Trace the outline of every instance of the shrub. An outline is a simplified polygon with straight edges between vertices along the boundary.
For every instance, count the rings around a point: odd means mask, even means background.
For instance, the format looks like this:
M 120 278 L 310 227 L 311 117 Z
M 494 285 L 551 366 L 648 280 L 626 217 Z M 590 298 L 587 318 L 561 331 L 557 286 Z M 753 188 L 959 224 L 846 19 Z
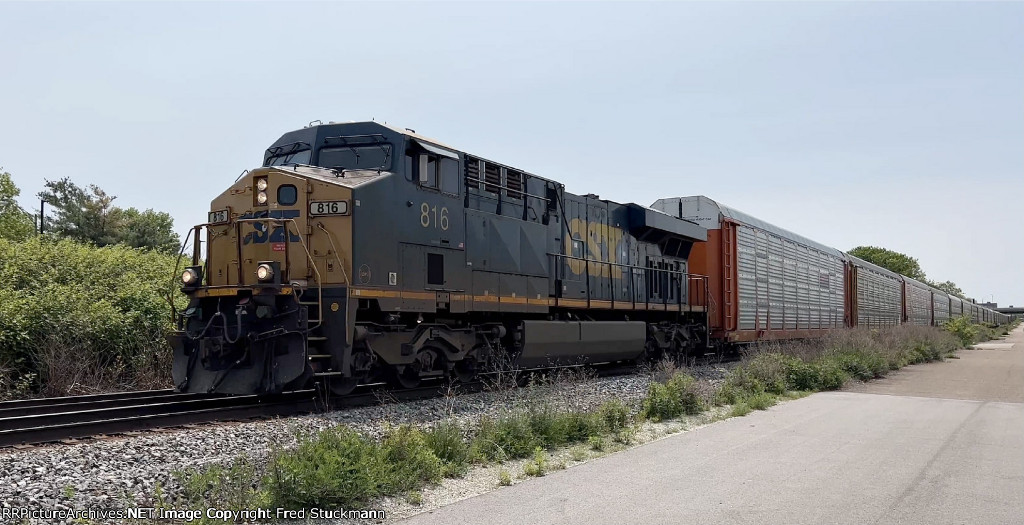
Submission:
M 833 361 L 829 360 L 823 360 L 816 364 L 819 372 L 818 381 L 818 389 L 823 390 L 836 390 L 842 388 L 848 377 L 843 368 Z
M 666 383 L 652 382 L 649 387 L 647 395 L 643 403 L 642 417 L 656 421 L 671 419 L 684 414 L 697 414 L 706 409 L 706 403 L 698 390 L 697 384 L 694 378 L 687 374 L 680 372 L 672 376 Z
M 523 465 L 524 472 L 527 476 L 536 477 L 542 476 L 547 472 L 548 466 L 548 460 L 547 455 L 543 448 L 537 446 L 534 451 L 533 459 Z
M 35 237 L 22 242 L 0 241 L 0 320 L 0 363 L 6 363 L 16 377 L 35 373 L 39 382 L 32 387 L 49 395 L 62 395 L 137 387 L 145 388 L 170 386 L 170 348 L 163 338 L 171 327 L 169 297 L 173 297 L 182 308 L 183 296 L 171 287 L 177 257 L 157 252 L 117 246 L 99 248 L 66 240 Z
M 745 366 L 741 365 L 729 372 L 724 383 L 720 387 L 716 395 L 716 402 L 723 404 L 734 404 L 745 399 L 748 395 L 765 392 L 765 385 L 751 373 Z
M 268 469 L 267 486 L 275 506 L 287 508 L 326 507 L 349 507 L 363 503 L 376 496 L 381 495 L 381 480 L 387 476 L 386 467 L 380 453 L 379 446 L 350 429 L 341 426 L 321 432 L 316 437 L 302 436 L 296 448 L 285 451 L 277 451 L 272 455 Z
M 613 434 L 613 440 L 618 443 L 625 445 L 629 445 L 632 444 L 638 431 L 638 426 L 628 426 L 620 429 Z
M 789 357 L 779 353 L 760 353 L 746 364 L 746 372 L 755 380 L 763 386 L 764 391 L 779 394 L 786 391 L 788 380 L 788 371 L 794 358 Z
M 246 456 L 240 456 L 233 461 L 230 466 L 214 465 L 175 472 L 175 476 L 180 484 L 182 502 L 186 508 L 216 508 L 235 511 L 270 506 L 270 496 L 266 490 L 259 487 L 261 475 L 256 463 Z M 162 490 L 158 485 L 156 496 L 156 500 L 163 500 Z M 214 522 L 204 516 L 199 523 Z
M 746 415 L 750 413 L 753 409 L 745 402 L 738 402 L 733 405 L 729 416 L 736 417 L 741 417 Z
M 601 405 L 598 411 L 600 418 L 603 422 L 606 429 L 612 432 L 618 431 L 628 425 L 630 421 L 630 410 L 620 399 L 614 399 Z
M 963 347 L 969 347 L 975 343 L 975 339 L 979 332 L 971 322 L 968 316 L 964 315 L 950 319 L 942 326 L 945 330 L 957 337 Z
M 528 456 L 534 448 L 540 444 L 532 431 L 529 417 L 524 414 L 510 414 L 497 419 L 483 417 L 471 445 L 474 457 L 484 460 L 497 460 L 501 461 Z
M 465 474 L 468 469 L 471 458 L 471 452 L 470 447 L 463 437 L 462 430 L 456 422 L 447 421 L 439 424 L 425 432 L 424 438 L 426 444 L 430 449 L 442 462 L 443 476 L 448 477 L 460 477 Z
M 818 390 L 823 388 L 823 365 L 819 362 L 806 362 L 795 359 L 790 364 L 787 371 L 787 384 L 790 389 L 801 390 Z
M 752 394 L 746 397 L 744 403 L 754 410 L 764 410 L 776 404 L 778 398 L 773 394 L 766 392 Z
M 584 440 L 593 435 L 599 434 L 604 427 L 600 415 L 587 412 L 555 409 L 549 406 L 542 406 L 532 409 L 527 412 L 531 430 L 540 445 L 548 448 Z
M 380 492 L 384 494 L 392 494 L 417 488 L 423 485 L 439 481 L 444 472 L 443 463 L 432 451 L 423 432 L 409 425 L 403 425 L 388 433 L 380 447 L 381 458 L 385 464 L 384 474 L 379 481 Z

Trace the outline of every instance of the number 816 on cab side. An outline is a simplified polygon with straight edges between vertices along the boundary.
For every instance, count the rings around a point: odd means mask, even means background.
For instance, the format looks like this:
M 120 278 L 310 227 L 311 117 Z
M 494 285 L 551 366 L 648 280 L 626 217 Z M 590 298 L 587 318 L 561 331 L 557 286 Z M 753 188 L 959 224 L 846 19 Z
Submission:
M 329 215 L 348 215 L 348 201 L 340 200 L 342 201 L 315 201 L 310 203 L 310 216 Z

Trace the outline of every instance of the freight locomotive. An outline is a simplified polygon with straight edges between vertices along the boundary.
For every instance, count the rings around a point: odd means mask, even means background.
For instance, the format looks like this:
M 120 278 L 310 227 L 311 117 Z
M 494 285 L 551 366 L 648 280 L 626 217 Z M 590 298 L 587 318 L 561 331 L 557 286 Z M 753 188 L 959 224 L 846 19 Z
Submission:
M 566 192 L 562 184 L 458 150 L 405 129 L 372 122 L 318 125 L 287 133 L 266 150 L 264 166 L 247 173 L 213 201 L 208 221 L 189 235 L 206 241 L 205 261 L 197 248 L 180 281 L 190 300 L 171 339 L 175 352 L 173 376 L 178 390 L 193 392 L 260 393 L 297 388 L 318 380 L 340 395 L 362 383 L 386 379 L 406 389 L 440 377 L 470 380 L 481 370 L 510 365 L 526 369 L 576 364 L 620 361 L 697 351 L 707 347 L 707 279 L 690 273 L 686 262 L 693 244 L 707 239 L 704 227 L 649 208 Z
M 213 201 L 207 222 L 189 232 L 194 246 L 191 263 L 179 276 L 189 306 L 175 315 L 178 329 L 170 338 L 174 351 L 173 376 L 178 391 L 244 394 L 278 392 L 318 383 L 341 395 L 365 383 L 387 380 L 404 389 L 428 380 L 473 380 L 480 372 L 501 367 L 528 369 L 649 359 L 713 351 L 766 338 L 813 337 L 848 325 L 938 324 L 951 315 L 970 314 L 979 322 L 997 322 L 1000 315 L 697 196 L 660 200 L 650 207 L 569 193 L 558 182 L 470 154 L 408 130 L 373 122 L 313 125 L 285 134 L 265 151 L 263 167 L 245 173 Z

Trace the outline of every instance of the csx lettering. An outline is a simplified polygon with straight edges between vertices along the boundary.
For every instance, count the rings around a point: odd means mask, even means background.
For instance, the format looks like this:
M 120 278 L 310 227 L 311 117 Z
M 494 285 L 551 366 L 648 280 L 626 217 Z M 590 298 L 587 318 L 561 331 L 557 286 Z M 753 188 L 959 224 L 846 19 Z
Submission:
M 573 237 L 577 237 L 585 243 L 587 253 L 583 254 L 583 257 L 592 261 L 605 262 L 617 262 L 613 254 L 618 253 L 624 234 L 622 230 L 602 223 L 590 223 L 575 217 L 568 224 L 570 235 L 565 240 L 566 252 L 571 254 Z M 589 268 L 590 276 L 609 277 L 621 279 L 623 275 L 622 267 L 604 264 L 598 264 L 590 263 Z M 584 261 L 570 260 L 568 266 L 575 275 L 581 275 L 587 272 L 587 266 Z
M 253 230 L 245 234 L 243 241 L 243 245 L 254 244 L 260 244 L 268 242 L 285 242 L 285 233 L 287 224 L 279 224 L 275 226 L 268 232 L 267 222 L 251 222 Z M 297 218 L 301 215 L 299 210 L 273 210 L 269 211 L 247 212 L 240 217 L 240 219 L 275 218 L 284 219 L 292 219 Z M 293 242 L 300 242 L 301 239 L 294 227 L 286 229 L 289 234 L 288 241 Z

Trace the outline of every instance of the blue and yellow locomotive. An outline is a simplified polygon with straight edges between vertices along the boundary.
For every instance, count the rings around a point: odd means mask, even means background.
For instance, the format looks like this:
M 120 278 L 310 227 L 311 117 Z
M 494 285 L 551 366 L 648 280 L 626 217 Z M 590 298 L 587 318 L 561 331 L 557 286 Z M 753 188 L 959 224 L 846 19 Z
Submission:
M 266 151 L 263 166 L 247 173 L 212 201 L 208 222 L 194 228 L 197 249 L 180 279 L 190 305 L 178 315 L 179 330 L 173 335 L 175 384 L 180 391 L 249 394 L 303 388 L 317 380 L 341 395 L 364 383 L 387 379 L 406 389 L 427 380 L 468 380 L 499 364 L 528 369 L 583 363 L 626 361 L 707 348 L 708 281 L 688 272 L 687 259 L 694 242 L 706 240 L 705 228 L 646 207 L 568 193 L 560 183 L 460 151 L 412 132 L 373 122 L 315 125 L 285 134 Z

